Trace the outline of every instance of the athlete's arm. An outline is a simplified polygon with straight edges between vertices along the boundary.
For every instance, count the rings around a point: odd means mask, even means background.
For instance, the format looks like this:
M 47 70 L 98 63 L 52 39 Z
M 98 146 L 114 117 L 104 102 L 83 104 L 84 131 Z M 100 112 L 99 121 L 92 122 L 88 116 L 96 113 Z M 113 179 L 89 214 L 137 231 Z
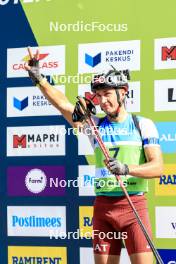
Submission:
M 161 151 L 159 143 L 159 135 L 155 125 L 152 120 L 146 118 L 142 118 L 139 122 L 140 127 L 143 141 L 143 145 L 146 159 L 146 163 L 145 164 L 137 165 L 129 165 L 129 174 L 136 177 L 145 178 L 152 178 L 159 177 L 162 175 L 163 171 L 163 160 Z
M 57 108 L 62 114 L 67 121 L 74 127 L 82 127 L 82 123 L 80 122 L 73 122 L 72 119 L 72 114 L 74 110 L 74 105 L 70 103 L 66 96 L 61 92 L 56 89 L 52 86 L 46 81 L 40 81 L 40 82 L 38 86 L 45 97 L 49 100 L 51 104 Z
M 56 89 L 47 82 L 46 78 L 43 78 L 39 71 L 39 59 L 38 61 L 39 55 L 39 51 L 37 50 L 35 55 L 33 55 L 31 50 L 32 49 L 28 48 L 28 51 L 30 59 L 27 66 L 25 64 L 25 68 L 28 72 L 35 85 L 37 85 L 46 98 L 50 101 L 50 103 L 58 109 L 62 114 L 67 121 L 74 127 L 81 127 L 83 126 L 82 122 L 73 122 L 72 119 L 72 115 L 74 111 L 74 105 L 72 105 L 64 94 Z
M 159 146 L 149 146 L 144 149 L 144 150 L 147 161 L 145 164 L 139 165 L 129 165 L 129 174 L 136 177 L 145 178 L 152 178 L 159 177 L 162 175 L 163 171 L 163 160 L 161 150 Z
M 111 158 L 106 162 L 105 163 L 110 171 L 114 174 L 117 175 L 130 175 L 141 178 L 154 178 L 159 177 L 162 175 L 163 171 L 163 162 L 162 155 L 159 143 L 159 137 L 158 132 L 154 124 L 150 119 L 142 118 L 139 123 L 141 131 L 142 137 L 142 141 L 144 149 L 144 151 L 146 159 L 146 163 L 139 165 L 123 164 L 115 158 Z

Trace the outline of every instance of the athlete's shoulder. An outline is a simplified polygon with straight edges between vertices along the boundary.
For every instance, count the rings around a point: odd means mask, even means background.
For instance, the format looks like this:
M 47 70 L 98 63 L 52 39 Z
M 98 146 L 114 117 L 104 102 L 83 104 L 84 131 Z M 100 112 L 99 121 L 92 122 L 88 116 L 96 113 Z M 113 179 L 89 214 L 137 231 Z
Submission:
M 159 143 L 159 135 L 156 127 L 154 123 L 151 119 L 141 116 L 137 116 L 138 121 L 141 132 L 144 145 L 148 146 L 149 145 L 158 145 Z

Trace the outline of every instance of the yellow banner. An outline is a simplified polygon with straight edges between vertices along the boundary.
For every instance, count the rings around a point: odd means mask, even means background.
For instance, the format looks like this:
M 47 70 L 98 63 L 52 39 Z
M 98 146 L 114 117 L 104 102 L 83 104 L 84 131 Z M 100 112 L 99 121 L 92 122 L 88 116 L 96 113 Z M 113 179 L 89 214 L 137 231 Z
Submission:
M 60 264 L 67 264 L 67 251 L 66 247 L 38 247 L 20 246 L 9 246 L 8 249 L 8 264 L 21 264 L 25 263 L 36 264 L 36 263 L 45 264 L 55 263 Z
M 164 173 L 160 178 L 156 179 L 155 180 L 155 194 L 159 196 L 175 196 L 176 192 L 176 165 L 172 164 L 165 164 L 164 167 Z
M 92 225 L 93 211 L 93 207 L 91 206 L 80 206 L 79 209 L 79 223 L 80 233 L 80 237 L 91 238 L 92 236 Z

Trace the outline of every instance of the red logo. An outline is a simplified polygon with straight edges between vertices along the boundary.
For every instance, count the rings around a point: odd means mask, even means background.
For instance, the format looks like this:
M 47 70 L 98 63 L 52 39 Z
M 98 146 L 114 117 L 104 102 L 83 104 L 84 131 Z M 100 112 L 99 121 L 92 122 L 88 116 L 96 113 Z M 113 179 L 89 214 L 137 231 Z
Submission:
M 44 54 L 39 54 L 39 60 L 38 58 L 39 61 L 45 58 L 50 54 L 48 53 Z M 28 60 L 29 62 L 30 58 L 28 54 L 27 56 L 26 56 L 21 60 L 27 62 Z
M 99 105 L 99 102 L 96 96 L 95 95 L 95 94 L 89 92 L 85 92 L 85 98 L 91 100 L 94 104 L 95 105 Z
M 175 60 L 176 60 L 176 46 L 171 46 L 170 48 L 166 47 L 162 47 L 162 61 L 167 61 L 168 59 Z
M 58 68 L 59 66 L 59 62 L 57 61 L 43 61 L 45 62 L 41 62 L 40 65 L 40 69 L 43 69 L 47 68 L 45 69 Z M 12 69 L 16 71 L 21 70 L 25 70 L 24 66 L 26 62 L 30 60 L 30 58 L 28 54 L 27 56 L 26 56 L 22 59 L 23 63 L 17 63 L 13 64 L 12 68 L 14 68 Z M 46 58 L 49 54 L 50 53 L 45 53 L 43 54 L 39 54 L 39 61 L 40 61 Z
M 18 148 L 19 146 L 23 148 L 26 148 L 26 135 L 18 136 L 19 135 L 14 135 L 13 138 L 13 148 Z

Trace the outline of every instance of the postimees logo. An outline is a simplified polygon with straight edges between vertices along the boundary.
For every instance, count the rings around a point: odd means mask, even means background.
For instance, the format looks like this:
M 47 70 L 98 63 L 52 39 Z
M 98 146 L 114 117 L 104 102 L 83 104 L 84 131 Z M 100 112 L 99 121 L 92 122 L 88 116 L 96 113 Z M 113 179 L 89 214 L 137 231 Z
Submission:
M 50 231 L 51 229 L 56 230 L 58 230 L 58 232 L 66 232 L 66 207 L 64 206 L 8 206 L 7 211 L 7 215 L 8 221 L 7 226 L 8 232 L 8 236 L 20 236 L 24 237 L 28 236 L 37 237 L 49 237 L 50 235 Z
M 36 3 L 44 1 L 42 2 L 49 2 L 53 0 L 12 0 L 14 1 L 10 0 L 0 0 L 0 5 L 4 6 L 5 5 L 10 4 L 14 4 L 15 5 L 20 3 L 21 2 L 23 4 L 32 3 Z
M 11 222 L 13 227 L 37 227 L 35 228 L 44 227 L 61 227 L 62 223 L 62 221 L 61 217 L 38 217 L 34 216 L 24 217 L 20 217 L 16 215 L 12 215 L 12 222 Z

